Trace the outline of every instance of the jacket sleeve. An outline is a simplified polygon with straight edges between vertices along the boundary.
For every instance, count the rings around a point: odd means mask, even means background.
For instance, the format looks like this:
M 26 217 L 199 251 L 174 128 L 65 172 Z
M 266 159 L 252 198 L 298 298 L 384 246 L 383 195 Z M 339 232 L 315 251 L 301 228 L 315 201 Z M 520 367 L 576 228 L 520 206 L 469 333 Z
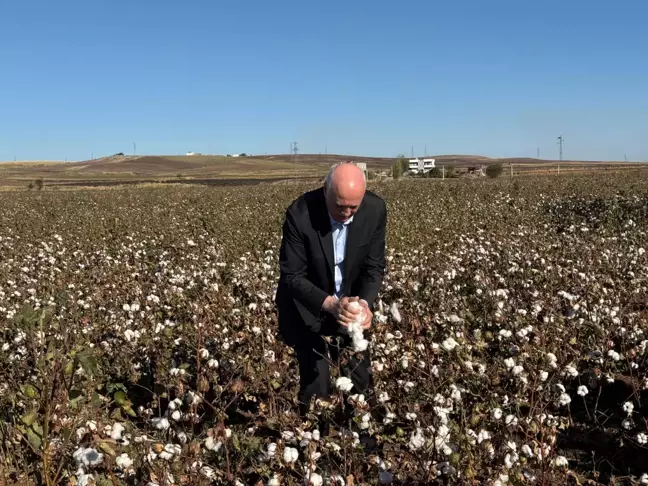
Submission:
M 307 275 L 308 261 L 304 238 L 299 229 L 294 213 L 293 208 L 289 208 L 286 213 L 282 231 L 282 241 L 280 249 L 280 272 L 286 288 L 291 296 L 300 303 L 315 316 L 319 316 L 323 304 L 328 294 L 308 280 Z
M 386 205 L 383 201 L 378 211 L 379 222 L 370 240 L 370 245 L 368 253 L 363 262 L 359 278 L 360 284 L 358 296 L 366 301 L 371 309 L 381 287 L 384 276 L 386 262 L 385 261 L 386 232 L 387 214 Z

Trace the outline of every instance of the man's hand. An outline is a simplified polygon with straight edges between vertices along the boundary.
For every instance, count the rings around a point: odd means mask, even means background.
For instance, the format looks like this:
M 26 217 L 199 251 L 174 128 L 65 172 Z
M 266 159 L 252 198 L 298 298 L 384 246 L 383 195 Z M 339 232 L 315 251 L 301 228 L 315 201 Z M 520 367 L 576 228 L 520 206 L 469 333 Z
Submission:
M 346 327 L 356 319 L 356 315 L 360 312 L 360 309 L 352 309 L 348 307 L 350 303 L 359 301 L 358 297 L 344 297 L 338 300 L 335 296 L 329 296 L 324 300 L 323 309 L 331 314 L 341 326 Z
M 362 307 L 365 314 L 365 319 L 362 325 L 363 330 L 366 330 L 370 328 L 372 323 L 373 315 L 369 308 L 368 304 L 364 299 L 360 299 L 358 302 L 361 306 Z

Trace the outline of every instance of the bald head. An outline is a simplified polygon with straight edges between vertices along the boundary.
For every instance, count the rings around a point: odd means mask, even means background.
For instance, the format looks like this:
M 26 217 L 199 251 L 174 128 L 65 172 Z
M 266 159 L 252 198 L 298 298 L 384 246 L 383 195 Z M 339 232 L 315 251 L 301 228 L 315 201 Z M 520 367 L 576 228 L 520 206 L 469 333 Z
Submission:
M 363 199 L 366 189 L 366 183 L 363 171 L 357 165 L 350 163 L 345 163 L 332 167 L 326 180 L 325 191 L 327 208 L 333 219 L 339 222 L 343 222 L 347 220 L 356 213 Z

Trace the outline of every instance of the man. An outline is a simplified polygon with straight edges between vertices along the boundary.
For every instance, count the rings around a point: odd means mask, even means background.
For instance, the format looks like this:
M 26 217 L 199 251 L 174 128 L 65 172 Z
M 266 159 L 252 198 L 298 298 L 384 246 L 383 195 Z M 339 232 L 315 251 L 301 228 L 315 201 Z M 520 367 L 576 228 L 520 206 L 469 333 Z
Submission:
M 363 171 L 354 164 L 345 163 L 332 167 L 323 187 L 306 193 L 291 203 L 285 215 L 280 253 L 280 277 L 276 297 L 280 335 L 286 344 L 294 348 L 299 366 L 300 380 L 299 403 L 302 416 L 306 414 L 313 398 L 327 398 L 332 392 L 329 373 L 329 361 L 336 361 L 336 353 L 322 336 L 332 336 L 342 347 L 349 347 L 351 340 L 345 329 L 355 318 L 358 311 L 348 305 L 352 302 L 359 302 L 366 314 L 362 329 L 369 330 L 372 319 L 371 309 L 381 286 L 385 267 L 386 204 L 381 198 L 367 189 Z M 345 369 L 354 384 L 353 392 L 368 395 L 372 386 L 369 349 L 357 358 L 350 359 Z

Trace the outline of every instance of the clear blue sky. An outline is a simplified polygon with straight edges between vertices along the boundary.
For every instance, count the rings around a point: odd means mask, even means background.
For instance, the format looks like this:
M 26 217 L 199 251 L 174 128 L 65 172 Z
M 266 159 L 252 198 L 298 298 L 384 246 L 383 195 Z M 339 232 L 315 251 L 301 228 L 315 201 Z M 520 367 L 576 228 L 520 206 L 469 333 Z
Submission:
M 5 0 L 0 3 L 0 160 L 24 159 L 81 160 L 123 151 L 153 154 L 181 154 L 190 150 L 208 153 L 286 153 L 295 139 L 302 153 L 334 153 L 383 156 L 409 155 L 412 145 L 416 154 L 457 153 L 497 156 L 535 156 L 538 147 L 542 158 L 558 158 L 557 135 L 565 136 L 564 158 L 648 160 L 648 2 L 644 0 L 445 0 L 245 1 L 199 0 Z

